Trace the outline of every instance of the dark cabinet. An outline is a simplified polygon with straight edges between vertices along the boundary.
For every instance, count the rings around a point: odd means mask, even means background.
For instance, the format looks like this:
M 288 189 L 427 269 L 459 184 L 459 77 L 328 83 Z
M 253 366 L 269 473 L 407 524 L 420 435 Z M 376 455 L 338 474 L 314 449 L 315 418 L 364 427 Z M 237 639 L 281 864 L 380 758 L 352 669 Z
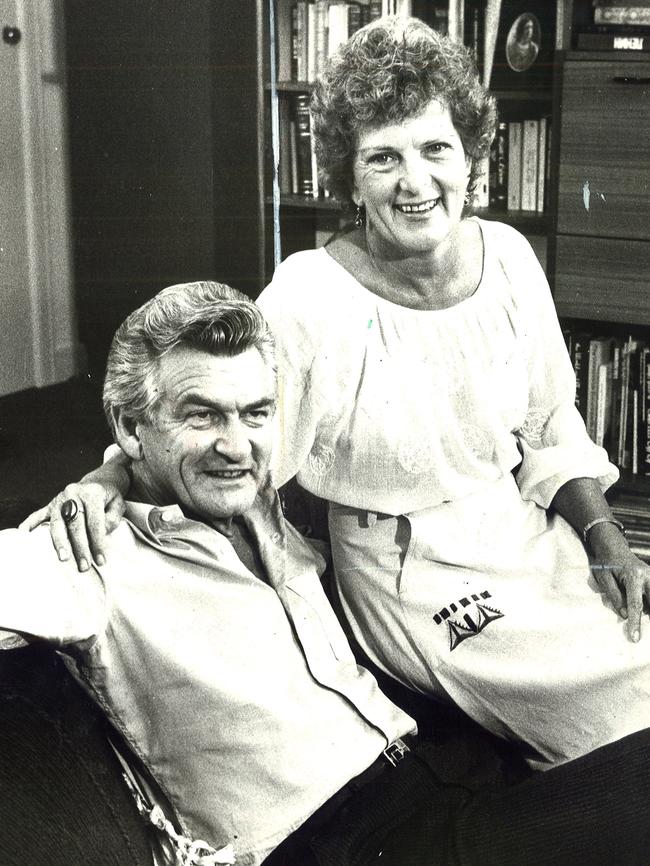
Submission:
M 644 239 L 650 237 L 648 198 L 650 183 L 650 138 L 647 133 L 650 120 L 650 62 L 600 62 L 575 60 L 564 64 L 562 84 L 562 121 L 559 175 L 558 232 L 594 236 Z
M 557 207 L 557 233 L 555 247 L 555 298 L 558 312 L 564 316 L 638 325 L 650 324 L 650 145 L 650 61 L 628 56 L 620 58 L 613 54 L 594 56 L 576 53 L 569 54 L 562 68 L 560 96 L 560 134 Z

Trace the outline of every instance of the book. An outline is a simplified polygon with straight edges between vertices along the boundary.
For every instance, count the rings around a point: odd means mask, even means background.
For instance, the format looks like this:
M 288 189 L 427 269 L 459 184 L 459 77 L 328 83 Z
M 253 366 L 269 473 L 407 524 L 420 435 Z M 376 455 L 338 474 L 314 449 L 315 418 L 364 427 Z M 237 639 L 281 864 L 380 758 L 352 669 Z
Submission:
M 645 370 L 643 400 L 643 428 L 642 451 L 642 471 L 644 475 L 650 475 L 650 350 L 646 347 L 644 350 L 643 362 Z
M 463 42 L 473 53 L 478 71 L 482 78 L 484 66 L 485 15 L 486 13 L 485 4 L 485 0 L 464 0 L 464 35 Z
M 646 35 L 641 35 L 606 33 L 580 32 L 578 35 L 578 49 L 599 51 L 622 50 L 642 52 L 646 52 L 650 51 L 650 36 Z
M 490 86 L 497 90 L 525 90 L 550 89 L 553 70 L 553 59 L 556 37 L 556 3 L 545 0 L 502 0 L 500 11 Z
M 605 420 L 606 415 L 605 407 L 599 405 L 599 397 L 603 398 L 606 385 L 601 383 L 601 375 L 600 368 L 611 362 L 612 354 L 612 339 L 608 337 L 598 337 L 590 340 L 588 358 L 588 380 L 586 414 L 586 424 L 587 432 L 591 439 L 601 445 L 604 438 Z M 598 430 L 599 416 L 601 420 L 602 430 Z M 604 372 L 603 381 L 607 379 L 607 371 Z M 598 443 L 599 431 L 601 441 Z
M 315 19 L 314 28 L 314 37 L 315 41 L 314 54 L 314 79 L 320 75 L 324 68 L 328 55 L 328 24 L 329 0 L 316 0 L 313 10 Z
M 622 7 L 616 6 L 599 6 L 594 9 L 594 23 L 605 25 L 650 25 L 650 6 L 645 6 L 635 5 Z
M 541 117 L 538 122 L 537 159 L 537 179 L 536 202 L 536 211 L 542 214 L 545 210 L 546 178 L 547 158 L 547 117 Z
M 449 9 L 448 3 L 442 2 L 430 2 L 430 0 L 413 0 L 413 16 L 418 18 L 442 35 L 448 34 Z
M 308 48 L 307 43 L 308 38 L 307 27 L 308 3 L 304 0 L 300 0 L 296 3 L 295 30 L 295 46 L 292 50 L 296 57 L 295 65 L 296 73 L 296 81 L 307 81 L 307 52 Z
M 508 125 L 508 161 L 507 184 L 507 210 L 517 210 L 521 209 L 521 181 L 522 159 L 522 122 L 518 121 L 511 121 Z
M 590 335 L 582 332 L 570 332 L 569 353 L 576 380 L 575 405 L 586 422 L 586 413 L 588 382 L 588 358 Z
M 507 179 L 508 157 L 508 126 L 506 122 L 499 121 L 495 133 L 495 137 L 491 147 L 490 154 L 489 197 L 489 207 L 499 211 L 505 211 L 507 207 Z
M 295 144 L 297 184 L 297 194 L 316 197 L 318 189 L 314 187 L 313 176 L 311 130 L 311 118 L 309 108 L 309 94 L 295 94 L 294 102 Z
M 329 5 L 328 12 L 327 39 L 327 54 L 330 58 L 340 46 L 349 39 L 350 31 L 349 19 L 353 7 L 351 4 L 341 3 L 333 3 Z
M 537 205 L 538 161 L 538 148 L 539 128 L 538 121 L 533 119 L 523 120 L 522 145 L 521 194 L 521 209 L 527 211 L 536 211 Z
M 307 3 L 307 11 L 306 18 L 307 26 L 306 30 L 307 46 L 307 62 L 306 79 L 309 83 L 315 81 L 317 73 L 316 65 L 317 51 L 317 20 L 316 3 L 312 0 Z
M 298 3 L 293 3 L 291 10 L 291 49 L 290 72 L 290 80 L 295 81 L 300 80 L 298 70 L 298 59 L 300 51 L 299 39 L 300 37 L 298 19 Z
M 489 155 L 481 159 L 480 170 L 478 179 L 474 194 L 476 208 L 485 209 L 489 207 L 489 178 L 490 164 Z

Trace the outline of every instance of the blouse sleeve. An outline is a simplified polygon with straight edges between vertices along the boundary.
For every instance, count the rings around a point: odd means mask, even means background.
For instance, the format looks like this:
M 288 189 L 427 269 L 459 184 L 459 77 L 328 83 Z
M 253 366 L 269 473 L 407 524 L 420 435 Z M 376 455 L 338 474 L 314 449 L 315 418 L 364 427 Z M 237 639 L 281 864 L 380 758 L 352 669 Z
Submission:
M 0 532 L 0 628 L 5 632 L 16 632 L 47 640 L 58 645 L 76 643 L 96 637 L 104 629 L 106 618 L 105 594 L 101 579 L 94 569 L 84 573 L 79 573 L 73 560 L 60 563 L 52 546 L 47 526 L 39 526 L 31 533 L 21 529 L 8 529 Z
M 528 410 L 523 425 L 515 431 L 523 460 L 517 474 L 517 481 L 523 499 L 534 501 L 542 507 L 548 508 L 558 489 L 569 480 L 580 477 L 596 478 L 602 489 L 606 489 L 618 479 L 618 469 L 610 463 L 606 451 L 593 443 L 587 434 L 584 422 L 575 405 L 575 376 L 558 320 L 545 274 L 527 241 L 518 234 L 518 244 L 510 246 L 508 256 L 516 264 L 505 268 L 512 283 L 512 290 L 522 313 L 524 352 L 528 364 L 529 394 Z
M 317 327 L 305 321 L 305 289 L 309 283 L 309 277 L 305 270 L 289 259 L 278 267 L 272 281 L 259 297 L 258 302 L 275 338 L 278 370 L 278 406 L 276 414 L 276 433 L 272 461 L 273 482 L 279 487 L 296 475 L 307 460 L 314 443 L 318 421 L 321 413 L 317 377 L 313 375 L 316 350 L 314 343 Z

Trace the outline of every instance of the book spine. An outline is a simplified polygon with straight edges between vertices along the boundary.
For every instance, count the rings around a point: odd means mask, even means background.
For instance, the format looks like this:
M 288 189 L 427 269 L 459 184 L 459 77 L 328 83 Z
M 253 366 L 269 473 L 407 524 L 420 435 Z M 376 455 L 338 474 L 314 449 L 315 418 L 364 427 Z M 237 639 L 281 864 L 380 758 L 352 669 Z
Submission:
M 522 154 L 521 209 L 527 211 L 537 211 L 537 185 L 538 143 L 538 131 L 539 125 L 537 120 L 523 120 Z
M 472 52 L 474 56 L 477 68 L 482 75 L 484 59 L 485 17 L 485 10 L 483 0 L 464 0 L 464 43 Z
M 597 399 L 596 410 L 595 435 L 594 442 L 602 448 L 605 442 L 608 396 L 608 364 L 600 364 L 597 373 Z
M 296 81 L 307 81 L 307 3 L 303 0 L 299 0 L 296 5 Z
M 619 35 L 612 33 L 578 33 L 578 49 L 607 51 L 608 50 L 626 50 L 642 52 L 646 52 L 650 51 L 650 37 L 643 35 Z
M 489 207 L 489 182 L 490 160 L 489 155 L 481 159 L 480 167 L 480 171 L 475 191 L 475 203 L 478 208 L 485 209 Z
M 307 4 L 307 82 L 313 82 L 316 78 L 316 34 L 317 22 L 316 5 L 314 0 L 310 0 Z
M 538 213 L 543 213 L 545 209 L 547 150 L 547 118 L 543 117 L 539 119 L 537 157 L 537 182 L 536 209 Z
M 586 422 L 586 413 L 588 382 L 588 337 L 582 334 L 572 334 L 570 355 L 576 379 L 575 405 Z
M 314 71 L 315 78 L 319 76 L 324 69 L 328 54 L 328 0 L 317 0 L 314 8 L 315 18 L 314 30 L 315 48 Z
M 368 7 L 368 20 L 371 21 L 376 19 L 382 17 L 383 9 L 383 5 L 382 0 L 370 0 Z
M 621 371 L 621 401 L 619 425 L 619 436 L 617 464 L 622 468 L 629 468 L 629 457 L 626 447 L 628 439 L 627 434 L 629 401 L 630 387 L 630 358 L 633 344 L 630 337 L 622 350 Z
M 639 470 L 638 436 L 639 430 L 639 393 L 638 388 L 634 388 L 632 392 L 632 432 L 631 455 L 631 468 L 632 474 L 638 474 Z
M 644 428 L 643 451 L 643 472 L 646 476 L 650 475 L 650 350 L 646 349 L 645 354 L 645 376 L 644 409 L 645 421 Z
M 297 161 L 297 130 L 295 120 L 290 120 L 290 154 L 291 190 L 292 194 L 299 194 L 298 162 Z
M 309 105 L 309 96 L 305 94 L 299 94 L 295 97 L 294 108 L 294 116 L 296 131 L 296 158 L 298 195 L 314 196 L 312 163 L 311 127 Z
M 552 122 L 551 118 L 546 118 L 546 147 L 544 167 L 545 177 L 544 206 L 544 210 L 548 209 L 549 193 L 551 187 L 552 165 Z
M 622 347 L 620 341 L 616 341 L 613 349 L 612 366 L 612 386 L 610 420 L 609 424 L 610 428 L 610 432 L 608 454 L 611 461 L 617 464 L 618 460 L 618 450 L 621 400 L 621 363 Z
M 507 189 L 507 210 L 521 210 L 521 181 L 522 159 L 522 123 L 519 121 L 513 121 L 508 124 L 508 166 Z
M 347 32 L 348 38 L 359 29 L 363 26 L 363 9 L 359 3 L 347 3 L 348 11 L 348 30 Z
M 597 414 L 600 358 L 599 355 L 599 344 L 598 340 L 591 340 L 589 346 L 588 375 L 586 414 L 586 428 L 589 436 L 595 443 L 597 435 Z
M 506 122 L 498 122 L 495 137 L 490 153 L 491 163 L 490 206 L 496 210 L 505 211 L 507 206 L 508 150 L 508 128 Z

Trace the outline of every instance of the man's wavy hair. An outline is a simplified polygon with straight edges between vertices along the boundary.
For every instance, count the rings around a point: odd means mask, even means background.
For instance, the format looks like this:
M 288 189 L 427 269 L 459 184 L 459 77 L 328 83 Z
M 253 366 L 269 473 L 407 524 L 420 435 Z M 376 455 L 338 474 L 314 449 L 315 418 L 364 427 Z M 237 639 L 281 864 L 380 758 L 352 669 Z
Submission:
M 405 121 L 421 114 L 434 99 L 449 107 L 453 123 L 471 163 L 468 192 L 473 193 L 479 177 L 481 159 L 487 154 L 494 135 L 496 116 L 495 102 L 480 82 L 473 56 L 467 48 L 439 34 L 418 19 L 389 16 L 374 21 L 359 30 L 334 54 L 316 85 L 311 102 L 316 153 L 322 184 L 343 204 L 352 207 L 353 163 L 360 129 Z
M 109 352 L 103 392 L 104 411 L 115 437 L 114 413 L 119 409 L 134 420 L 151 419 L 159 400 L 158 379 L 158 360 L 180 344 L 200 349 L 217 356 L 234 356 L 255 347 L 275 374 L 276 368 L 273 338 L 259 308 L 242 293 L 224 284 L 208 281 L 174 285 L 164 289 L 127 317 L 115 334 Z

